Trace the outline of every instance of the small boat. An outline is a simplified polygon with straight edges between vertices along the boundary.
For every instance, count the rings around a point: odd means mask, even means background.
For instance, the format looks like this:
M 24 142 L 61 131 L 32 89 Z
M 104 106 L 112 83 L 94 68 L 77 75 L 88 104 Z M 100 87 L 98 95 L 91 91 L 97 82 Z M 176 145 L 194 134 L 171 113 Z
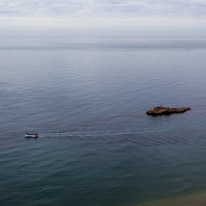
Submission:
M 30 133 L 26 132 L 25 134 L 25 138 L 36 138 L 40 135 L 37 133 Z

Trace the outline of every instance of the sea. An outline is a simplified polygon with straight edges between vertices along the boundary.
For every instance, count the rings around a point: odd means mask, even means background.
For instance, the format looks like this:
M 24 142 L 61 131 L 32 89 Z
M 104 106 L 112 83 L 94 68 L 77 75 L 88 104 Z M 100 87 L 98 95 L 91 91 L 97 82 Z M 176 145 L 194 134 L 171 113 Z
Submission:
M 206 37 L 199 35 L 120 35 L 72 35 L 68 34 L 60 35 L 0 35 L 0 206 L 138 206 L 164 199 L 206 191 Z M 146 112 L 149 108 L 160 105 L 171 107 L 191 106 L 191 110 L 184 113 L 157 117 L 147 116 Z M 25 139 L 25 132 L 39 132 L 39 138 Z

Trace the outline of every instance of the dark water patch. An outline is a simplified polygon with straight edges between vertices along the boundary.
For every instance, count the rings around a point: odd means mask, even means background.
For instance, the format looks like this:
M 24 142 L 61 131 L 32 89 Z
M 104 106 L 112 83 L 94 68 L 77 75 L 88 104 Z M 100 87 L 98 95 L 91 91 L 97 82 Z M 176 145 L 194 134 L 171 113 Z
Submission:
M 19 51 L 23 50 L 36 51 L 40 50 L 49 51 L 54 51 L 58 50 L 62 51 L 66 50 L 79 51 L 98 51 L 105 50 L 103 51 L 112 50 L 116 50 L 120 51 L 122 50 L 126 51 L 157 50 L 183 50 L 206 49 L 206 42 L 204 39 L 200 40 L 196 40 L 192 39 L 188 40 L 178 40 L 156 39 L 155 44 L 154 41 L 141 40 L 137 40 L 134 42 L 129 42 L 124 40 L 126 39 L 122 39 L 122 42 L 115 43 L 111 42 L 103 42 L 105 43 L 97 42 L 99 43 L 94 42 L 84 43 L 86 42 L 78 43 L 63 43 L 61 44 L 54 41 L 58 41 L 54 38 L 51 39 L 47 39 L 51 41 L 48 41 L 46 45 L 44 41 L 41 45 L 39 41 L 35 46 L 31 43 L 26 44 L 23 42 L 19 45 L 16 43 L 12 45 L 8 46 L 8 45 L 4 46 L 4 44 L 0 44 L 0 50 L 5 51 Z M 91 38 L 90 41 L 92 41 Z

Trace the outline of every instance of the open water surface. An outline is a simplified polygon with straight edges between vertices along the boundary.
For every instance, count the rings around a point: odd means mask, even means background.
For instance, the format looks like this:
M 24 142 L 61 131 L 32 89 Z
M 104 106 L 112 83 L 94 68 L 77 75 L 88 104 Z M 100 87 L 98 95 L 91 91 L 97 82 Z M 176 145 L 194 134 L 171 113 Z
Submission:
M 76 37 L 72 36 L 26 36 L 12 37 L 0 36 L 0 43 L 0 184 L 0 205 L 5 206 L 47 206 L 115 206 L 143 204 L 144 202 L 206 189 L 206 80 L 206 38 L 200 37 L 171 37 L 113 36 L 109 37 L 97 36 Z M 191 106 L 192 110 L 182 114 L 158 117 L 150 117 L 144 114 L 150 107 L 160 105 L 166 106 Z M 25 139 L 23 134 L 27 131 L 38 131 L 40 135 L 39 139 Z

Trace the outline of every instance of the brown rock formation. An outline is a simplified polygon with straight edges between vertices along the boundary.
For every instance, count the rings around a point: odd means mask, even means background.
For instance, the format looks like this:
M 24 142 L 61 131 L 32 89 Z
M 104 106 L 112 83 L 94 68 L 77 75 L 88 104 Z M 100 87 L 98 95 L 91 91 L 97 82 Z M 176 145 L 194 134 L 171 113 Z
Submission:
M 176 113 L 182 113 L 187 111 L 190 110 L 190 107 L 184 107 L 176 108 L 172 108 L 166 107 L 159 106 L 151 108 L 146 112 L 148 114 L 146 115 L 151 115 L 155 116 L 160 115 L 168 115 Z

